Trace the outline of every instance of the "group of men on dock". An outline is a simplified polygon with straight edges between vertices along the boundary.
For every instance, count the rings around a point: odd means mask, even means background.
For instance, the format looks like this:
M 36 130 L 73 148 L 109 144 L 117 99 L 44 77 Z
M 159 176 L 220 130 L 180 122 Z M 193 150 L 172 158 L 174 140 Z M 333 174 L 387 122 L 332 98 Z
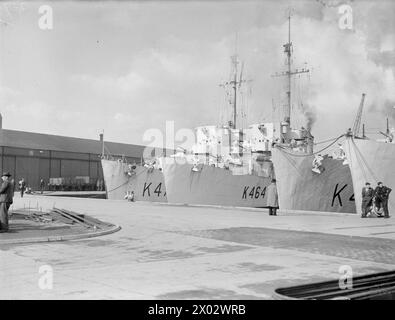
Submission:
M 384 186 L 382 182 L 378 182 L 377 186 L 374 190 L 371 186 L 369 182 L 366 182 L 365 186 L 362 191 L 362 213 L 361 217 L 366 218 L 369 213 L 373 210 L 376 215 L 381 216 L 380 210 L 382 209 L 384 214 L 384 218 L 389 218 L 388 202 L 390 191 L 391 193 L 392 189 L 386 186 Z

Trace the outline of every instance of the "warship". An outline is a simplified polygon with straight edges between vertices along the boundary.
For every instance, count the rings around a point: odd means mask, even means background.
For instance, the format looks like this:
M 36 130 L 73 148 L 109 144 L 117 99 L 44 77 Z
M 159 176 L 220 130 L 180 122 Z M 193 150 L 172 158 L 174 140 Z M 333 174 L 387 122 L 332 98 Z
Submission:
M 356 192 L 355 199 L 358 212 L 361 213 L 362 200 L 362 190 L 366 182 L 370 182 L 374 188 L 378 182 L 383 182 L 384 185 L 394 190 L 395 188 L 395 169 L 394 171 L 395 152 L 394 129 L 390 130 L 387 118 L 387 129 L 385 133 L 379 132 L 386 137 L 383 139 L 369 139 L 365 134 L 365 129 L 360 137 L 359 133 L 362 111 L 362 106 L 360 106 L 354 126 L 353 130 L 348 133 L 345 143 L 345 152 L 350 166 L 354 190 L 360 190 L 361 192 Z M 388 207 L 390 214 L 395 208 L 395 203 L 393 194 L 389 196 Z
M 232 68 L 229 80 L 220 85 L 230 90 L 229 104 L 232 110 L 232 119 L 223 125 L 208 125 L 195 128 L 195 136 L 196 142 L 190 150 L 180 150 L 172 157 L 165 157 L 162 161 L 163 178 L 165 183 L 168 203 L 173 203 L 195 205 L 210 205 L 240 207 L 266 207 L 267 203 L 266 189 L 274 177 L 273 165 L 270 159 L 270 149 L 276 133 L 276 125 L 272 123 L 261 123 L 251 125 L 247 128 L 239 128 L 237 116 L 238 112 L 238 97 L 242 86 L 249 81 L 243 78 L 243 63 L 238 71 L 240 62 L 237 54 L 231 56 Z
M 265 207 L 267 199 L 266 192 L 266 187 L 270 184 L 274 174 L 273 166 L 268 156 L 270 141 L 268 133 L 274 129 L 272 124 L 251 125 L 247 130 L 236 129 L 232 122 L 231 127 L 205 126 L 196 128 L 197 143 L 192 152 L 176 153 L 174 157 L 168 157 L 163 159 L 163 176 L 166 188 L 168 202 L 182 204 L 230 206 L 235 207 Z M 255 140 L 262 147 L 249 143 Z
M 266 207 L 266 188 L 273 178 L 277 179 L 280 209 L 287 210 L 323 211 L 356 213 L 351 173 L 343 151 L 337 156 L 322 153 L 327 147 L 314 153 L 314 138 L 310 132 L 310 128 L 291 129 L 291 77 L 298 74 L 309 73 L 309 69 L 291 70 L 292 43 L 290 38 L 291 16 L 289 16 L 288 42 L 284 45 L 287 61 L 288 71 L 277 73 L 273 77 L 286 77 L 288 85 L 286 94 L 287 102 L 284 107 L 284 120 L 280 122 L 260 123 L 252 124 L 247 128 L 238 128 L 237 121 L 238 93 L 242 85 L 248 81 L 243 78 L 243 63 L 239 72 L 238 65 L 240 64 L 237 54 L 231 56 L 233 69 L 229 80 L 221 85 L 232 91 L 232 98 L 229 102 L 232 109 L 232 119 L 222 126 L 210 125 L 195 128 L 196 143 L 189 151 L 181 148 L 172 156 L 158 158 L 148 165 L 129 164 L 124 161 L 103 159 L 102 164 L 109 199 L 126 199 L 132 192 L 134 200 L 142 200 L 189 204 L 252 207 Z M 331 145 L 339 139 L 334 139 Z
M 343 137 L 341 136 L 331 140 L 329 144 L 317 151 L 313 148 L 320 143 L 314 143 L 314 138 L 310 132 L 311 127 L 296 129 L 291 127 L 291 119 L 292 93 L 291 78 L 302 73 L 310 73 L 306 68 L 291 70 L 293 46 L 291 40 L 291 15 L 288 19 L 288 42 L 283 46 L 286 57 L 287 70 L 272 76 L 277 77 L 286 77 L 287 83 L 286 102 L 284 106 L 284 118 L 281 124 L 281 132 L 280 137 L 275 143 L 271 151 L 274 168 L 276 174 L 280 208 L 284 210 L 295 210 L 356 213 L 351 173 L 340 143 L 339 152 L 334 154 L 324 153 Z
M 266 206 L 265 191 L 272 178 L 276 178 L 279 197 L 280 209 L 292 210 L 343 212 L 356 213 L 350 169 L 343 153 L 335 158 L 331 155 L 313 152 L 314 138 L 308 129 L 291 129 L 291 77 L 298 74 L 309 73 L 309 69 L 291 70 L 292 43 L 290 38 L 291 16 L 289 16 L 288 42 L 284 46 L 287 59 L 288 70 L 274 75 L 287 77 L 288 82 L 284 121 L 278 122 L 253 124 L 245 130 L 236 128 L 236 103 L 237 89 L 245 80 L 237 76 L 237 59 L 233 56 L 234 71 L 232 79 L 226 83 L 231 85 L 234 91 L 233 98 L 233 118 L 228 127 L 198 127 L 196 131 L 198 150 L 190 151 L 190 159 L 181 164 L 174 159 L 165 158 L 163 173 L 168 201 L 178 203 L 262 207 Z M 218 146 L 223 146 L 228 140 L 229 154 L 222 148 L 222 154 L 218 153 Z M 182 153 L 178 159 L 186 159 L 188 155 Z M 230 164 L 223 163 L 227 157 Z M 234 138 L 224 138 L 224 134 Z
M 266 187 L 274 176 L 273 166 L 270 160 L 270 146 L 273 141 L 276 129 L 273 123 L 255 124 L 244 130 L 236 128 L 236 115 L 237 95 L 242 84 L 248 82 L 242 78 L 242 69 L 238 72 L 238 55 L 231 56 L 234 69 L 231 80 L 223 84 L 223 87 L 231 87 L 234 93 L 232 105 L 234 109 L 233 120 L 222 126 L 202 126 L 195 129 L 196 142 L 192 150 L 188 151 L 179 147 L 176 153 L 167 157 L 156 157 L 151 159 L 144 164 L 128 163 L 126 159 L 102 156 L 101 160 L 108 199 L 127 199 L 137 201 L 148 201 L 195 204 L 234 206 L 264 207 L 266 203 Z

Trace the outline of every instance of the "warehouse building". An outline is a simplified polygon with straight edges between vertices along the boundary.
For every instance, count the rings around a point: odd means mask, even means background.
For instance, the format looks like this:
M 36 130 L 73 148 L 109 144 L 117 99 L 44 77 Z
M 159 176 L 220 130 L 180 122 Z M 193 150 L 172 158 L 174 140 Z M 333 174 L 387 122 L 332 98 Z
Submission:
M 46 189 L 59 190 L 96 190 L 103 180 L 103 174 L 100 160 L 103 147 L 103 134 L 97 140 L 85 139 L 20 131 L 4 129 L 2 127 L 2 118 L 0 114 L 0 167 L 2 172 L 9 171 L 17 183 L 23 177 L 27 185 L 33 190 L 38 190 L 40 186 L 40 180 L 44 179 Z M 116 157 L 123 157 L 129 162 L 141 163 L 143 154 L 144 146 L 110 142 L 104 142 L 106 152 Z

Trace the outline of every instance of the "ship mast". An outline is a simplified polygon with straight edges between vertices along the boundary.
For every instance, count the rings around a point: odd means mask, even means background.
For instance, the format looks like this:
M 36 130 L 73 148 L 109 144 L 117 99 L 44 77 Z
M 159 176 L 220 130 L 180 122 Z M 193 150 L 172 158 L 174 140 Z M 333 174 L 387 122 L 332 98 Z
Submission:
M 287 109 L 285 113 L 285 117 L 286 116 L 284 120 L 289 124 L 290 124 L 290 120 L 291 100 L 291 56 L 292 52 L 291 33 L 291 16 L 289 13 L 288 20 L 288 42 L 285 46 L 284 44 L 285 49 L 285 53 L 287 53 L 287 57 L 288 75 L 287 74 L 288 81 L 287 102 Z
M 292 70 L 292 53 L 293 51 L 291 39 L 291 12 L 289 12 L 288 19 L 288 42 L 283 45 L 284 49 L 284 53 L 286 53 L 287 60 L 286 65 L 287 63 L 287 70 L 279 73 L 276 72 L 272 77 L 283 77 L 283 76 L 287 77 L 287 102 L 284 108 L 284 122 L 291 126 L 291 107 L 292 103 L 291 98 L 292 97 L 291 92 L 292 88 L 291 87 L 291 78 L 295 75 L 309 72 L 309 70 L 302 68 L 301 70 L 295 69 L 297 70 Z
M 234 78 L 231 82 L 231 84 L 233 87 L 234 92 L 233 109 L 233 129 L 236 129 L 237 119 L 237 87 L 238 81 L 237 83 L 238 64 L 238 58 L 237 54 L 233 56 L 232 57 L 232 61 L 234 68 Z
M 240 63 L 237 54 L 234 54 L 231 58 L 233 73 L 231 76 L 231 80 L 220 84 L 220 86 L 226 88 L 224 87 L 230 86 L 233 91 L 233 100 L 231 104 L 232 104 L 233 114 L 233 119 L 230 123 L 230 128 L 235 129 L 237 128 L 237 90 L 241 88 L 242 83 L 246 83 L 252 80 L 247 80 L 242 78 L 243 74 L 243 69 L 244 65 L 242 62 L 240 73 L 239 75 L 238 64 Z

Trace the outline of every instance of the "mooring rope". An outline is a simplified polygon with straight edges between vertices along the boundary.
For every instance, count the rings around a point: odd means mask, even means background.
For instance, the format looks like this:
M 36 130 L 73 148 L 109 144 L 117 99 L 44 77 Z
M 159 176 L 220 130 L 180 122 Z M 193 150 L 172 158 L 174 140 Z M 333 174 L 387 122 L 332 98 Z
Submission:
M 129 176 L 127 181 L 124 183 L 123 183 L 120 185 L 112 189 L 107 191 L 108 193 L 111 192 L 112 192 L 120 188 L 129 183 L 130 178 L 139 176 L 139 175 L 143 173 L 145 171 L 142 171 L 134 176 Z
M 329 148 L 333 145 L 340 139 L 346 135 L 344 134 L 343 134 L 336 138 L 335 137 L 334 141 L 322 149 L 318 151 L 314 152 L 310 154 L 299 154 L 285 151 L 286 149 L 285 147 L 278 145 L 276 146 L 280 149 L 282 149 L 281 151 L 290 155 L 298 157 L 307 157 L 318 154 L 322 153 L 324 151 Z M 329 141 L 333 140 L 333 139 L 329 140 Z
M 129 183 L 129 178 L 126 182 L 112 189 L 107 191 L 107 193 L 113 192 L 114 191 Z
M 315 142 L 314 145 L 317 145 L 329 142 L 334 140 L 334 138 L 330 138 L 332 139 L 322 140 L 324 141 Z

